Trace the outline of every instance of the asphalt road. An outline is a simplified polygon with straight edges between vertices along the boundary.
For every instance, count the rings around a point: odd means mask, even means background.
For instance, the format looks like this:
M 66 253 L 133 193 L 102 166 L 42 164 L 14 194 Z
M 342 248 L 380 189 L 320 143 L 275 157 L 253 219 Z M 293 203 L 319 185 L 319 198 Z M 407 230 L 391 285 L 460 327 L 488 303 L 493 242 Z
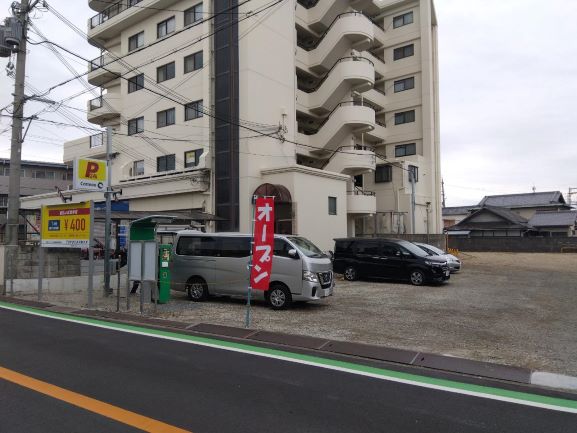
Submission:
M 575 432 L 577 414 L 507 402 L 407 384 L 266 357 L 106 329 L 0 309 L 0 370 L 11 371 L 108 404 L 194 433 L 213 432 L 291 432 L 403 432 L 461 432 Z M 0 371 L 0 433 L 33 433 L 128 432 L 141 431 L 128 422 L 118 421 L 2 378 Z M 171 431 L 152 427 L 149 431 Z

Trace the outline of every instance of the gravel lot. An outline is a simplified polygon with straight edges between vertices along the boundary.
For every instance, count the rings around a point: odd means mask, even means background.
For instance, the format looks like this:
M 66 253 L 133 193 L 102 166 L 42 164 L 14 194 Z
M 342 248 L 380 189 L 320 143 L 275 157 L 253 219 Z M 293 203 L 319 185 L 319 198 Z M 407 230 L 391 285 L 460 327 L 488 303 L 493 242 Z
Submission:
M 391 347 L 410 349 L 525 367 L 577 376 L 577 254 L 463 253 L 464 270 L 440 286 L 414 287 L 408 284 L 371 281 L 353 282 L 338 281 L 334 296 L 317 303 L 297 304 L 289 311 L 273 311 L 263 304 L 255 304 L 253 311 L 253 328 L 337 339 L 378 344 Z M 216 298 L 204 303 L 190 303 L 184 294 L 173 293 L 174 302 L 159 306 L 157 316 L 195 323 L 203 322 L 244 327 L 245 308 L 243 300 Z M 47 294 L 43 300 L 64 305 L 80 305 L 83 295 L 69 296 Z M 113 309 L 114 300 L 98 300 L 99 308 Z M 136 307 L 137 297 L 131 303 Z

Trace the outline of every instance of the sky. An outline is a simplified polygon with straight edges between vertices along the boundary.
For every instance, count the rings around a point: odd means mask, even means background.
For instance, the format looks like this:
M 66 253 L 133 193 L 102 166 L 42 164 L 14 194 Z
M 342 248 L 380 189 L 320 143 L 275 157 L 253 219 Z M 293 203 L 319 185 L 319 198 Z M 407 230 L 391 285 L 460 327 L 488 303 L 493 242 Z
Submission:
M 550 0 L 545 3 L 535 0 L 435 0 L 439 26 L 440 94 L 442 175 L 444 180 L 447 206 L 476 204 L 484 195 L 530 192 L 534 186 L 537 191 L 560 190 L 565 194 L 569 187 L 577 187 L 577 35 L 574 18 L 577 14 L 577 0 Z M 22 159 L 62 161 L 62 142 L 91 134 L 87 131 L 34 121 L 23 146 Z M 38 89 L 44 90 L 71 77 L 71 73 L 42 45 L 28 45 L 27 82 Z M 98 57 L 98 51 L 49 12 L 38 11 L 34 23 L 48 38 L 89 59 Z M 50 5 L 84 31 L 89 17 L 94 15 L 86 0 L 51 0 Z M 8 59 L 1 58 L 0 63 L 0 109 L 12 102 L 13 81 L 3 73 Z M 0 116 L 0 157 L 10 158 L 10 120 Z M 45 98 L 57 101 L 85 90 L 77 80 L 48 93 Z M 77 110 L 68 109 L 81 119 L 85 119 L 86 101 L 94 96 L 89 93 L 65 103 Z M 81 73 L 86 71 L 86 63 L 63 52 L 75 69 Z M 49 107 L 39 102 L 29 102 L 26 107 L 27 116 Z M 55 112 L 44 112 L 42 118 L 69 123 Z M 0 9 L 6 17 L 11 0 L 0 0 Z

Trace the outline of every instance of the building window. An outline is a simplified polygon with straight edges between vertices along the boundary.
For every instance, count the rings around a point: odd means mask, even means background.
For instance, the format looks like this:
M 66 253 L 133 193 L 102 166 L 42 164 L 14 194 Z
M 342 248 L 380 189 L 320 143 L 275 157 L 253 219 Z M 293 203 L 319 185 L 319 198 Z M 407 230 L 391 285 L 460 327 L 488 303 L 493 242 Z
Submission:
M 139 33 L 128 38 L 128 50 L 129 52 L 141 47 L 144 45 L 144 31 L 143 31 Z
M 415 122 L 415 110 L 411 110 L 409 111 L 395 113 L 395 125 L 403 124 L 408 123 Z
M 186 121 L 202 117 L 203 116 L 202 107 L 202 100 L 197 101 L 193 102 L 186 104 L 185 109 L 185 121 Z
M 329 195 L 328 200 L 328 211 L 329 215 L 337 215 L 337 198 L 335 197 L 330 197 Z
M 46 178 L 49 179 L 55 179 L 55 172 L 53 171 L 47 171 L 46 174 Z
M 33 178 L 39 179 L 43 179 L 46 178 L 46 172 L 43 170 L 37 170 L 33 171 Z
M 135 76 L 128 79 L 128 93 L 131 93 L 140 90 L 144 88 L 144 74 L 140 74 Z
M 0 207 L 7 207 L 8 205 L 8 196 L 0 196 Z
M 397 28 L 400 27 L 413 23 L 413 13 L 412 11 L 407 13 L 394 17 L 393 22 L 393 28 Z
M 203 51 L 198 51 L 200 52 L 195 53 L 184 58 L 184 73 L 188 73 L 197 70 L 201 69 L 203 66 Z
M 407 144 L 399 145 L 395 146 L 395 157 L 402 157 L 406 156 L 415 155 L 416 153 L 416 144 L 414 143 L 409 143 L 411 144 Z
M 200 3 L 184 11 L 184 25 L 187 26 L 191 24 L 199 21 L 202 20 L 203 12 L 203 5 L 204 4 Z
M 159 157 L 157 157 L 157 172 L 161 172 L 175 170 L 175 156 L 176 155 L 172 154 L 171 155 L 167 155 Z
M 145 131 L 144 130 L 144 117 L 141 117 L 137 118 L 128 120 L 128 135 L 131 135 Z
M 376 166 L 375 173 L 375 183 L 384 183 L 391 182 L 392 180 L 392 166 L 388 164 L 386 165 L 380 165 Z
M 395 81 L 394 84 L 394 92 L 396 93 L 404 91 L 411 89 L 413 89 L 415 85 L 415 82 L 414 77 L 404 79 Z
M 408 167 L 409 171 L 409 181 L 411 181 L 411 177 L 413 178 L 415 183 L 418 182 L 419 178 L 418 166 L 409 165 Z
M 175 77 L 175 62 L 171 62 L 171 63 L 166 64 L 157 68 L 157 81 L 158 83 L 171 79 Z
M 203 149 L 198 149 L 196 150 L 188 151 L 184 153 L 184 164 L 185 168 L 190 168 L 198 166 L 200 159 L 200 157 L 203 153 Z
M 399 60 L 404 58 L 409 57 L 414 55 L 414 44 L 409 45 L 397 48 L 394 49 L 394 61 Z
M 144 175 L 144 160 L 138 160 L 140 161 L 135 161 L 133 164 L 133 171 L 132 175 L 135 176 L 139 176 Z
M 157 24 L 157 38 L 161 38 L 175 31 L 175 18 L 173 15 L 172 17 Z
M 164 110 L 159 112 L 157 112 L 157 128 L 161 128 L 166 126 L 173 125 L 175 122 L 175 108 L 171 108 L 171 109 Z

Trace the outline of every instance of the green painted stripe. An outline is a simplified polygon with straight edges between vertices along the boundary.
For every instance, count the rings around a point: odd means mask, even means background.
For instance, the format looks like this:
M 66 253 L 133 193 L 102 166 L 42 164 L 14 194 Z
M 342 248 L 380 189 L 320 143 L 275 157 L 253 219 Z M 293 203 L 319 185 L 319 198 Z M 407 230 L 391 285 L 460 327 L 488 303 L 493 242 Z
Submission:
M 196 336 L 169 331 L 146 328 L 141 326 L 109 322 L 105 320 L 74 316 L 68 314 L 42 310 L 36 308 L 15 304 L 0 301 L 0 304 L 17 310 L 30 312 L 48 317 L 60 318 L 80 323 L 90 324 L 122 330 L 133 331 L 155 336 L 173 338 L 194 342 L 250 352 L 257 354 L 269 355 L 302 361 L 315 364 L 336 367 L 376 375 L 385 378 L 392 378 L 424 384 L 487 395 L 577 410 L 577 401 L 499 388 L 425 376 L 358 364 L 348 361 L 342 361 L 311 355 L 301 354 L 282 350 L 259 347 L 244 343 L 233 342 L 207 337 Z

